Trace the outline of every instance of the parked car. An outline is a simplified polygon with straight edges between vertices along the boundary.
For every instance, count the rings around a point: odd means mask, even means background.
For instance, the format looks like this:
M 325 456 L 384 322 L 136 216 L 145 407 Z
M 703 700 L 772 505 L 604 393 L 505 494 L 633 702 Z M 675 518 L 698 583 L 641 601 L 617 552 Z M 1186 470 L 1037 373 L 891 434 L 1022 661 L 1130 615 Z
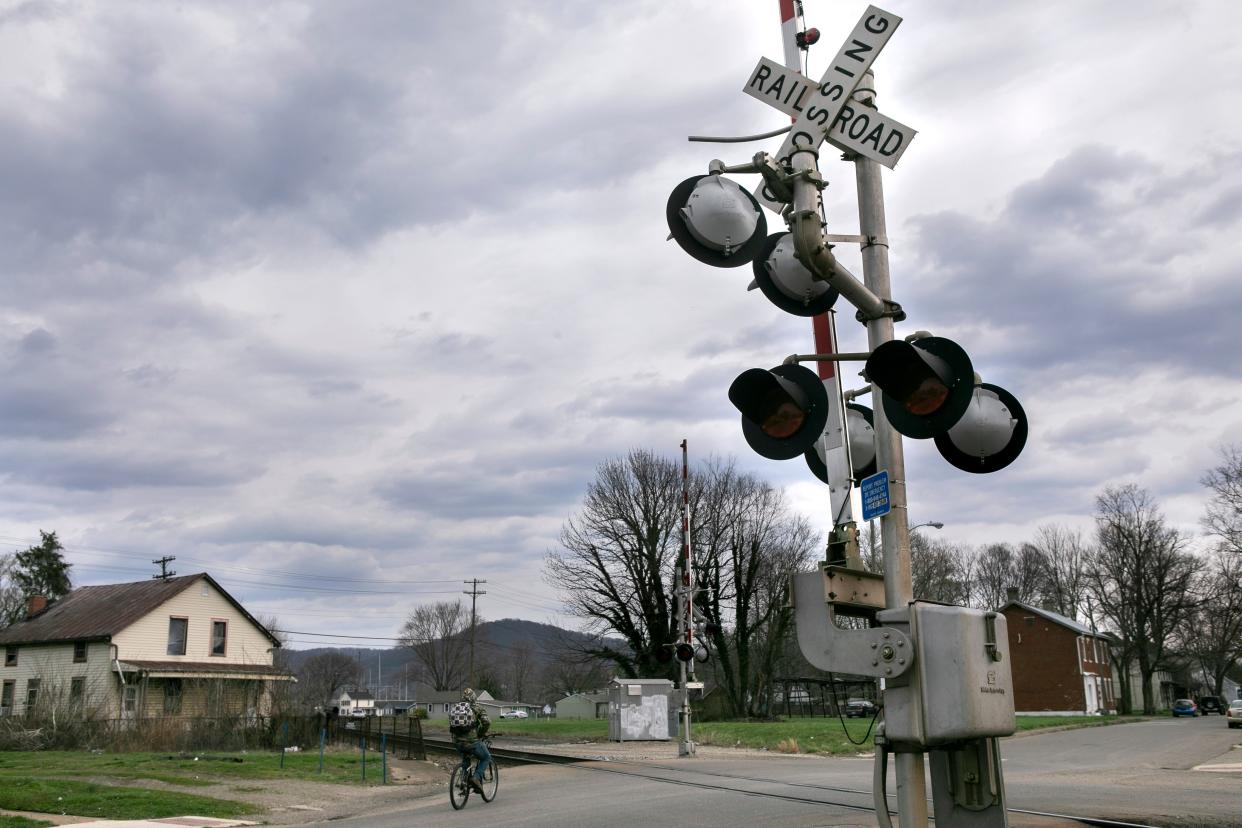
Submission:
M 1242 699 L 1230 702 L 1226 711 L 1227 723 L 1229 728 L 1242 727 Z
M 499 716 L 500 719 L 524 719 L 528 718 L 528 713 L 523 710 L 511 710 L 501 713 Z
M 1193 717 L 1198 714 L 1198 708 L 1194 701 L 1187 699 L 1178 699 L 1173 702 L 1171 713 L 1173 717 L 1186 716 Z
M 845 709 L 845 716 L 848 718 L 858 717 L 863 718 L 871 716 L 875 714 L 877 707 L 873 702 L 863 699 L 848 699 Z
M 1227 704 L 1223 698 L 1219 696 L 1201 696 L 1197 701 L 1199 711 L 1200 715 L 1207 715 L 1210 713 L 1217 713 L 1221 715 L 1225 715 Z

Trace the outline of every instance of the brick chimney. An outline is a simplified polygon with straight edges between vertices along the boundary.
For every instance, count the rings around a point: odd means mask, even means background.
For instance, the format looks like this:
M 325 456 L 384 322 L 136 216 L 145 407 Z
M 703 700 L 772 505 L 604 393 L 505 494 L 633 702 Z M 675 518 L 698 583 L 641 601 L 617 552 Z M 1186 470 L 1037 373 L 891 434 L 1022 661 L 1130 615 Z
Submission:
M 46 596 L 40 595 L 33 595 L 28 597 L 27 602 L 27 611 L 26 616 L 27 620 L 33 617 L 47 608 L 48 602 Z

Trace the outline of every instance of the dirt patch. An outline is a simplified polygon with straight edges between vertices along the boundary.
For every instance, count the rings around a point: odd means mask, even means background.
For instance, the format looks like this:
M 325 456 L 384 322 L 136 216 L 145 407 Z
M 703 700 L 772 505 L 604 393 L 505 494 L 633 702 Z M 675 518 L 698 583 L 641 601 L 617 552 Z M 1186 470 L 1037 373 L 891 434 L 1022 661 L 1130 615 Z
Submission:
M 449 771 L 432 761 L 405 760 L 390 756 L 388 760 L 389 784 L 338 784 L 301 780 L 229 780 L 209 789 L 198 788 L 195 792 L 255 805 L 264 811 L 263 821 L 270 824 L 303 824 L 324 820 L 363 815 L 375 810 L 385 810 L 408 800 L 440 793 L 446 790 Z

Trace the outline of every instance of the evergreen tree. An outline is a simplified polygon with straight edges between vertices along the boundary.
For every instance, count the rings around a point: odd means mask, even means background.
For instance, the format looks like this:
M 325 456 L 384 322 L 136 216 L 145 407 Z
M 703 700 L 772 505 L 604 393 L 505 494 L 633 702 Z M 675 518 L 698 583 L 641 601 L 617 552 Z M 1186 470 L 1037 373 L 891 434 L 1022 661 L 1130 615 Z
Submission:
M 21 590 L 24 596 L 42 595 L 51 601 L 61 598 L 72 590 L 69 572 L 71 565 L 64 559 L 62 545 L 54 532 L 47 533 L 40 530 L 41 543 L 16 554 L 12 580 Z

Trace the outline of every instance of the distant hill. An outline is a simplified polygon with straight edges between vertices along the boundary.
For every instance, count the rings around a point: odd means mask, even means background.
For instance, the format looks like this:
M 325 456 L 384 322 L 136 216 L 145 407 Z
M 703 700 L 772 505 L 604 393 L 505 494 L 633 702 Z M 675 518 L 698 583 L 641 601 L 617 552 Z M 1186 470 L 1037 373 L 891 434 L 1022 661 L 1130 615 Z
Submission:
M 518 648 L 524 645 L 530 647 L 532 658 L 541 666 L 574 646 L 599 641 L 597 637 L 547 624 L 517 619 L 503 619 L 481 623 L 476 630 L 477 657 L 494 661 L 506 659 Z M 403 675 L 406 665 L 416 660 L 413 651 L 404 647 L 381 648 L 361 647 L 322 647 L 302 650 L 287 649 L 283 652 L 291 669 L 296 672 L 310 658 L 326 652 L 338 652 L 354 657 L 361 665 L 365 682 L 370 687 L 390 685 Z M 618 639 L 610 639 L 609 643 L 616 647 L 624 648 L 624 643 Z

